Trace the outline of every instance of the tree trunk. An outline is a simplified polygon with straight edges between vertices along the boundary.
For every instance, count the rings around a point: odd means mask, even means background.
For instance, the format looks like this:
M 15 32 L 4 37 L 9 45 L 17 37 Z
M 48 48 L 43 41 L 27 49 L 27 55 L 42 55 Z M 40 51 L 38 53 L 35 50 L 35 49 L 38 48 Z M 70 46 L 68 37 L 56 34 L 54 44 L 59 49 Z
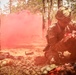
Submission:
M 12 1 L 10 0 L 10 14 L 11 12 Z
M 58 8 L 62 6 L 62 0 L 58 0 Z
M 45 29 L 45 0 L 43 0 L 43 13 L 42 14 L 43 18 L 43 22 L 42 29 Z
M 51 11 L 52 0 L 47 0 L 48 2 L 48 28 L 51 23 L 50 13 Z

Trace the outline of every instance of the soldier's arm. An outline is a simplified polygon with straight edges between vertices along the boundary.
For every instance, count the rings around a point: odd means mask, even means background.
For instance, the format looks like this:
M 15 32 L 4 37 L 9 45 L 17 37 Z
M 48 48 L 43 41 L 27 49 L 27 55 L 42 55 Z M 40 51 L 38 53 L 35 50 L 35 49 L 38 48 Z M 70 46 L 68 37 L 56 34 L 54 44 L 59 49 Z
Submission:
M 63 44 L 64 42 L 63 38 L 64 39 L 63 37 L 59 42 L 58 39 L 57 34 L 58 36 L 56 26 L 52 26 L 50 27 L 49 28 L 47 33 L 47 37 L 48 45 L 49 45 L 51 50 L 60 51 L 63 49 L 65 49 L 65 45 Z
M 75 40 L 76 36 L 76 23 L 72 23 L 70 24 L 70 28 L 72 32 L 73 33 L 68 33 L 71 34 L 64 37 L 54 45 L 53 49 L 56 50 L 62 51 L 61 50 L 63 51 L 68 49 L 67 48 L 65 44 L 66 43 L 70 40 L 72 40 L 74 38 Z
M 50 26 L 47 32 L 47 36 L 45 37 L 47 37 L 47 41 L 50 46 L 54 46 L 58 41 L 57 40 L 57 36 L 56 27 L 57 26 L 54 25 Z

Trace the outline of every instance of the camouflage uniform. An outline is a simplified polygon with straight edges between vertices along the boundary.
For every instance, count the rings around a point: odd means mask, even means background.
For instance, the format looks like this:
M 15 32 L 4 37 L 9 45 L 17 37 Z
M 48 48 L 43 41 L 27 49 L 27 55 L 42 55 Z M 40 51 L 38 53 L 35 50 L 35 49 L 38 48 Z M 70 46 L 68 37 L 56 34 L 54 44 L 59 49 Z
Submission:
M 55 46 L 55 44 L 62 40 L 64 38 L 65 34 L 71 33 L 73 33 L 71 32 L 75 30 L 76 32 L 76 24 L 71 24 L 73 23 L 70 24 L 66 27 L 64 27 L 66 28 L 62 30 L 60 26 L 56 23 L 55 24 L 50 26 L 47 32 L 47 36 L 46 36 L 48 44 L 51 46 Z
M 73 33 L 73 31 L 76 31 L 76 24 L 74 24 L 73 22 L 72 23 L 70 17 L 67 17 L 63 15 L 62 11 L 57 12 L 56 16 L 57 20 L 60 20 L 60 21 L 65 21 L 65 23 L 64 24 L 66 24 L 67 21 L 69 21 L 69 22 L 67 26 L 65 26 L 65 28 L 63 30 L 62 27 L 58 23 L 56 23 L 50 26 L 47 32 L 47 36 L 46 37 L 47 37 L 48 46 L 50 47 L 48 49 L 45 54 L 46 54 L 46 57 L 50 57 L 49 60 L 51 58 L 50 55 L 59 51 L 63 52 L 67 50 L 69 50 L 72 53 L 72 56 L 75 56 L 75 50 L 76 48 L 75 45 L 76 45 L 76 38 L 73 38 L 74 39 L 70 38 L 70 36 L 67 35 L 67 34 L 69 34 L 69 33 Z M 65 36 L 65 33 L 67 36 Z M 53 50 L 53 52 L 50 51 Z M 61 12 L 61 13 L 60 12 Z M 61 16 L 60 15 L 61 15 Z M 62 15 L 63 15 L 63 16 Z M 60 16 L 60 17 L 59 17 Z M 62 16 L 62 17 L 61 16 Z M 60 17 L 61 17 L 61 18 Z M 53 55 L 54 56 L 54 55 Z

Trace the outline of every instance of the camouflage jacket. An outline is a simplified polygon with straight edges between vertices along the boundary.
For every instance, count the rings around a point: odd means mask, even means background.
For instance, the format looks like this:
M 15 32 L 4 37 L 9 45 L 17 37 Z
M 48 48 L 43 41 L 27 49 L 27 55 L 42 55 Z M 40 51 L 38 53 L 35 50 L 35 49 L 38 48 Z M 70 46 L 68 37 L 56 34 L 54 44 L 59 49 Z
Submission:
M 76 31 L 76 23 L 71 23 L 64 28 L 66 29 L 62 30 L 61 27 L 56 23 L 52 25 L 49 27 L 49 28 L 47 32 L 47 36 L 46 36 L 48 44 L 51 46 L 53 46 L 61 40 L 63 39 L 65 33 L 72 33 L 73 29 L 74 30 Z

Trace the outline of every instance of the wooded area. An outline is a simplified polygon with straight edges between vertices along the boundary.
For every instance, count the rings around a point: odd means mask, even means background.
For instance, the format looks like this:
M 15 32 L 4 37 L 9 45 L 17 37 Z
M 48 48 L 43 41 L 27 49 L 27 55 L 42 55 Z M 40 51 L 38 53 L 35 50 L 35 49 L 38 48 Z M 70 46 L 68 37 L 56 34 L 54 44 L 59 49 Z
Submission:
M 60 6 L 64 6 L 68 7 L 72 9 L 72 16 L 75 20 L 76 22 L 76 0 L 65 0 L 65 3 L 64 0 L 9 0 L 9 2 L 4 5 L 4 9 L 0 7 L 0 23 L 1 25 L 0 26 L 2 26 L 2 29 L 1 29 L 0 30 L 0 36 L 3 36 L 1 38 L 3 38 L 2 40 L 0 39 L 0 75 L 76 75 L 76 62 L 69 62 L 68 60 L 69 63 L 66 62 L 62 63 L 64 61 L 68 59 L 63 58 L 62 60 L 58 58 L 58 59 L 54 64 L 52 63 L 48 64 L 47 62 L 47 58 L 46 58 L 43 56 L 44 54 L 43 50 L 45 46 L 46 42 L 44 41 L 47 41 L 42 38 L 45 38 L 41 36 L 42 34 L 42 32 L 41 27 L 44 30 L 46 27 L 46 21 L 47 23 L 47 28 L 48 28 L 50 24 L 54 17 L 56 12 Z M 31 46 L 29 42 L 28 44 L 27 41 L 31 42 L 31 38 L 33 41 Z M 6 46 L 1 51 L 2 45 Z M 60 63 L 58 63 L 58 61 L 59 59 Z M 0 0 L 0 4 L 1 4 L 1 0 Z M 2 20 L 2 24 L 1 24 L 1 20 Z M 5 1 L 7 0 L 3 0 Z M 56 64 L 57 62 L 58 64 Z M 2 30 L 2 32 L 1 31 Z
M 23 10 L 29 10 L 33 13 L 41 13 L 43 16 L 43 30 L 45 27 L 45 22 L 48 18 L 48 27 L 50 23 L 49 24 L 51 18 L 52 19 L 53 18 L 52 14 L 53 13 L 53 14 L 56 14 L 54 13 L 53 12 L 55 11 L 56 12 L 59 7 L 62 6 L 66 6 L 70 8 L 72 8 L 74 15 L 76 12 L 75 8 L 76 10 L 76 0 L 9 0 L 9 1 L 5 6 L 4 4 L 4 8 L 3 11 L 1 7 L 0 9 L 1 13 L 2 16 L 4 13 L 10 14 L 8 13 L 15 13 L 19 12 Z M 1 1 L 0 3 L 1 5 Z
M 76 8 L 76 1 L 74 0 L 64 0 L 66 1 L 62 0 L 9 0 L 9 1 L 5 6 L 4 4 L 5 7 L 4 12 L 8 11 L 9 9 L 10 11 L 10 13 L 17 12 L 19 11 L 28 9 L 33 12 L 38 12 L 36 11 L 42 12 L 44 8 L 45 10 L 46 7 L 50 8 L 55 6 L 53 5 L 56 4 L 57 4 L 57 8 L 63 5 L 63 6 L 67 6 L 66 5 L 63 4 L 66 3 L 67 3 L 68 8 L 69 7 L 73 8 L 72 9 Z M 2 10 L 1 6 L 0 9 L 1 10 Z M 1 5 L 1 1 L 0 3 Z M 49 4 L 48 5 L 48 3 L 49 3 Z M 43 8 L 43 6 L 44 6 L 44 7 Z M 51 7 L 49 7 L 49 6 L 50 6 Z M 51 9 L 49 9 L 49 10 L 50 10 Z

